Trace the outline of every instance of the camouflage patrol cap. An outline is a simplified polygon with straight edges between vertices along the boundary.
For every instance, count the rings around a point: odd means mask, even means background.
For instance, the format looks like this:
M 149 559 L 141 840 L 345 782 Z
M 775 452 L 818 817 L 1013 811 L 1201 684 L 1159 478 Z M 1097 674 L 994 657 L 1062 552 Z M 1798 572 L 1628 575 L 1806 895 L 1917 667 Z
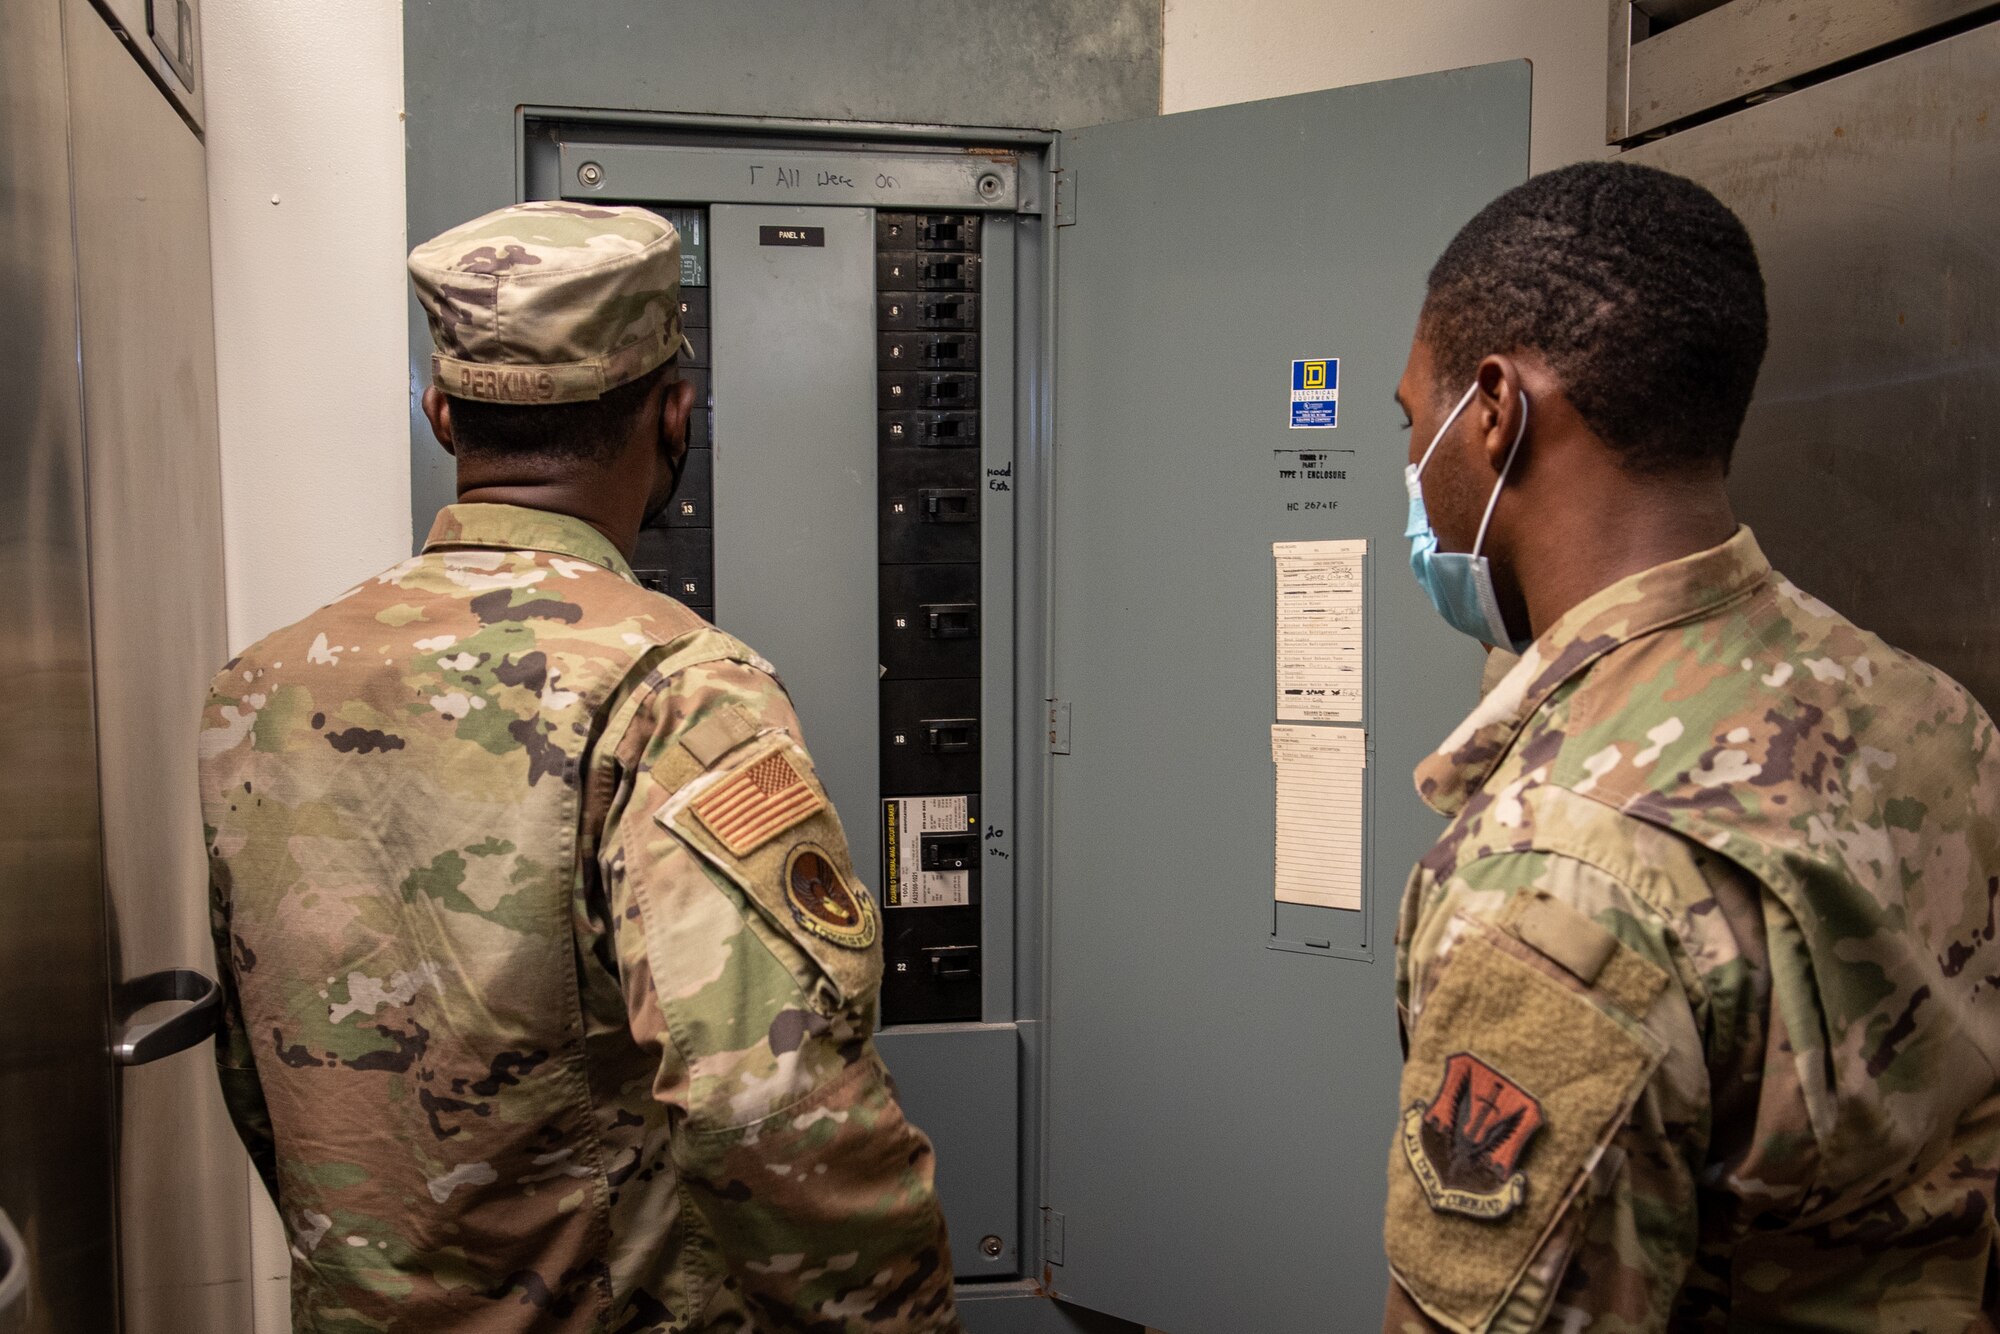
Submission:
M 433 336 L 432 383 L 449 396 L 501 403 L 550 404 L 591 400 L 656 368 L 686 346 L 679 315 L 680 238 L 672 223 L 642 208 L 539 200 L 505 207 L 454 228 L 412 250 L 408 264 Z

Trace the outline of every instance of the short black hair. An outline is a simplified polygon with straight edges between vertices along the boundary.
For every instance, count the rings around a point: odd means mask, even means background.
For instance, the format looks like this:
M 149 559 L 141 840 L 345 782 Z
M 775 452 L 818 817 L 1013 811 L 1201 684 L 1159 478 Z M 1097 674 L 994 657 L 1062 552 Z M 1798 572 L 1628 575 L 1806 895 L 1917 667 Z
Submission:
M 455 397 L 449 398 L 455 449 L 465 454 L 532 456 L 563 461 L 603 463 L 614 457 L 629 438 L 650 391 L 664 377 L 674 373 L 675 359 L 671 358 L 660 366 L 591 400 L 553 404 L 498 403 Z
M 1719 461 L 1726 467 L 1751 399 L 1767 343 L 1766 291 L 1754 247 L 1742 222 L 1701 184 L 1654 168 L 1619 162 L 1587 162 L 1538 175 L 1491 202 L 1459 232 L 1430 272 L 1420 333 L 1433 352 L 1441 393 L 1456 397 L 1485 355 L 1533 350 L 1544 357 L 1582 417 L 1636 472 L 1673 472 Z

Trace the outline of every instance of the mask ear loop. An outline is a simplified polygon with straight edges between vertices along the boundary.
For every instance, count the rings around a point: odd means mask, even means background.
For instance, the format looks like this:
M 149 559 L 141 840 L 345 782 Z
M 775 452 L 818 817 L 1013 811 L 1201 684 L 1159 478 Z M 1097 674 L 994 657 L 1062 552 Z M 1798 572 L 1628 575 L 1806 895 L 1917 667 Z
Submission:
M 1498 500 L 1516 455 L 1523 442 L 1528 423 L 1529 406 L 1527 395 L 1523 391 L 1519 393 L 1521 408 L 1521 419 L 1516 436 L 1503 463 L 1502 472 L 1489 499 L 1471 554 L 1475 559 L 1479 554 Z
M 1478 389 L 1476 379 L 1435 434 L 1433 440 L 1416 466 L 1416 475 L 1419 479 L 1444 436 L 1462 413 Z

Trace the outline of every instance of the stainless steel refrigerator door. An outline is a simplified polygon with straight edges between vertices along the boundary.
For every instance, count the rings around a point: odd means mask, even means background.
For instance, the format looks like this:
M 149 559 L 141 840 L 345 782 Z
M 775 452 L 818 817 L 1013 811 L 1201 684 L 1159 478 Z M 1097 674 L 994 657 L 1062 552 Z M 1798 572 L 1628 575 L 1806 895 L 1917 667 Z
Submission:
M 195 777 L 194 739 L 208 679 L 227 656 L 222 583 L 220 482 L 204 149 L 199 140 L 89 5 L 69 0 L 72 159 L 75 185 L 98 751 L 114 983 L 132 1005 L 146 997 L 130 993 L 162 970 L 215 971 L 208 929 L 206 861 Z M 175 1054 L 169 1041 L 162 1059 L 124 1069 L 119 1083 L 118 1182 L 124 1328 L 127 1334 L 248 1331 L 250 1324 L 248 1163 L 222 1108 L 208 1043 Z M 167 975 L 159 990 L 201 1002 L 198 980 Z
M 0 296 L 0 367 L 8 403 L 0 418 L 0 656 L 6 670 L 0 700 L 0 991 L 0 1206 L 20 1231 L 29 1286 L 0 1316 L 6 1334 L 47 1334 L 115 1329 L 112 1070 L 108 1055 L 108 982 L 92 706 L 82 420 L 69 166 L 69 119 L 60 0 L 0 0 Z
M 1700 180 L 1739 214 L 1752 234 L 1764 269 L 1771 317 L 1770 349 L 1734 462 L 1731 497 L 1779 570 L 1850 618 L 1958 678 L 1992 711 L 2000 711 L 2000 260 L 2000 25 L 1996 22 L 1641 147 L 1624 156 Z

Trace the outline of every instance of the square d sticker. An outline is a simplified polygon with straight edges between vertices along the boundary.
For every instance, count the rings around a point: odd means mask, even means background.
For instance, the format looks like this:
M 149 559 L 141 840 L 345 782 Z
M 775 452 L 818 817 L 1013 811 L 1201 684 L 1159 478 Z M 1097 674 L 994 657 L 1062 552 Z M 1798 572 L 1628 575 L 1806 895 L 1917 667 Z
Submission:
M 1337 426 L 1339 362 L 1337 358 L 1293 360 L 1292 365 L 1289 425 L 1291 429 L 1329 429 Z

